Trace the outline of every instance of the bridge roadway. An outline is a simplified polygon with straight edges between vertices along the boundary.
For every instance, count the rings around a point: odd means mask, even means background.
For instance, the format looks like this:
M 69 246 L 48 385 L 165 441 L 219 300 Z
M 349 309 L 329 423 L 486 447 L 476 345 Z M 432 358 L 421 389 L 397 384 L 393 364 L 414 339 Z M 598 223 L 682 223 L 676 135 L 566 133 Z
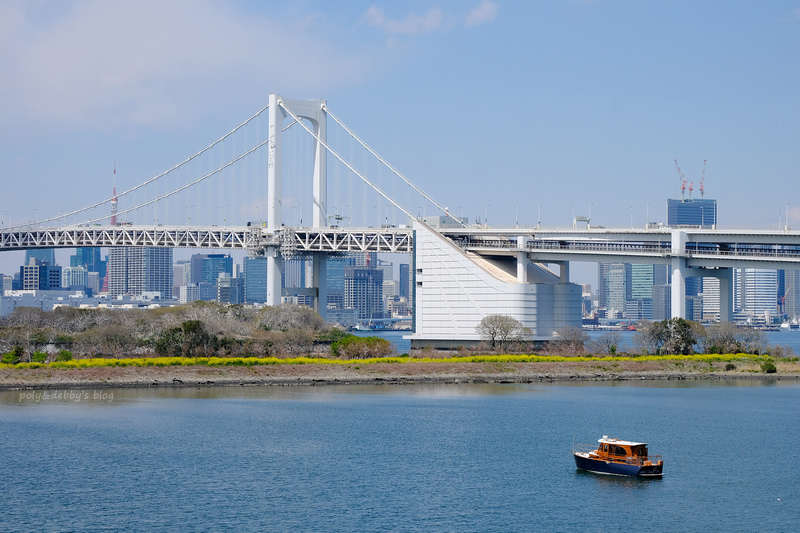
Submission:
M 468 227 L 464 228 L 440 228 L 439 231 L 463 249 L 483 255 L 510 256 L 526 251 L 534 262 L 559 263 L 572 261 L 671 264 L 673 258 L 682 258 L 688 268 L 761 268 L 790 269 L 800 267 L 800 231 L 765 231 L 733 229 L 665 228 L 643 229 L 557 229 Z M 259 226 L 210 226 L 206 227 L 121 225 L 117 226 L 74 226 L 0 231 L 0 251 L 20 250 L 36 248 L 109 247 L 137 246 L 245 250 L 258 254 L 269 248 L 278 249 L 286 256 L 319 253 L 331 254 L 352 252 L 411 253 L 413 249 L 413 230 L 409 228 L 304 228 L 282 227 L 274 232 Z

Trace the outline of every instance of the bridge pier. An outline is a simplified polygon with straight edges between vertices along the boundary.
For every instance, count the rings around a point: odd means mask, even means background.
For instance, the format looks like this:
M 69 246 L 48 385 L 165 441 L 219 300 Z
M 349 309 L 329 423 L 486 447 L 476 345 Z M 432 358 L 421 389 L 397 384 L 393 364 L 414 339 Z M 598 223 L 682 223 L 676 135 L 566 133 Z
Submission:
M 282 257 L 277 247 L 270 247 L 265 250 L 265 256 L 267 259 L 267 305 L 272 306 L 277 306 L 281 304 L 282 288 L 282 278 L 283 262 Z
M 671 314 L 672 318 L 685 318 L 686 314 L 686 285 L 685 280 L 687 272 L 686 259 L 682 252 L 685 248 L 688 241 L 688 237 L 685 231 L 673 231 L 671 235 L 671 246 L 672 250 L 671 267 Z
M 531 262 L 530 258 L 527 251 L 527 246 L 529 238 L 525 236 L 517 236 L 517 247 L 519 251 L 517 253 L 517 281 L 520 283 L 528 283 L 528 266 Z

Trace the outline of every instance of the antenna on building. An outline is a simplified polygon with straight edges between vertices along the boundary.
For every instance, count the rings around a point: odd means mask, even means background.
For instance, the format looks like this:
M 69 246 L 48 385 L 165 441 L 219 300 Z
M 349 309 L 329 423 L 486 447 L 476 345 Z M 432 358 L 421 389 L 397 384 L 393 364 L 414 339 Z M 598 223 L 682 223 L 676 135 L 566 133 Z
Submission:
M 704 180 L 706 168 L 706 160 L 704 160 L 704 162 L 701 177 L 700 184 L 699 188 L 701 196 L 701 199 L 704 198 Z
M 112 226 L 116 226 L 117 224 L 118 200 L 116 192 L 116 167 L 114 161 L 113 176 L 113 191 L 111 203 L 111 217 L 110 222 Z
M 685 192 L 687 181 L 686 177 L 681 169 L 678 164 L 677 159 L 674 159 L 678 173 L 681 186 L 681 190 L 682 200 L 685 200 Z M 690 191 L 691 194 L 691 188 Z

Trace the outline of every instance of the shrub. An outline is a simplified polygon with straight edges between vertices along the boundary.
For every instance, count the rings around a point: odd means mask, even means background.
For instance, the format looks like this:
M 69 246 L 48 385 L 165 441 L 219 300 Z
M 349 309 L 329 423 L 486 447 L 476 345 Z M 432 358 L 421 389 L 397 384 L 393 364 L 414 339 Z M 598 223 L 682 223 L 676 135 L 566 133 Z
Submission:
M 725 371 L 732 371 L 736 369 L 736 366 L 732 363 L 727 363 L 724 368 Z
M 56 361 L 62 362 L 67 361 L 71 361 L 73 358 L 72 352 L 68 350 L 60 350 L 60 351 L 56 359 Z
M 391 344 L 388 340 L 377 337 L 359 337 L 352 335 L 348 336 L 331 344 L 331 353 L 336 357 L 342 357 L 348 359 L 362 359 L 380 357 L 386 356 L 391 354 L 393 350 Z
M 765 374 L 776 373 L 777 369 L 774 363 L 770 360 L 765 361 L 761 363 L 761 368 L 762 372 L 767 373 Z
M 3 357 L 2 362 L 6 364 L 15 364 L 19 363 L 24 351 L 21 346 L 15 346 L 10 352 L 6 353 Z
M 40 352 L 36 352 L 32 354 L 31 359 L 32 362 L 43 363 L 45 362 L 48 356 L 48 354 L 46 353 Z

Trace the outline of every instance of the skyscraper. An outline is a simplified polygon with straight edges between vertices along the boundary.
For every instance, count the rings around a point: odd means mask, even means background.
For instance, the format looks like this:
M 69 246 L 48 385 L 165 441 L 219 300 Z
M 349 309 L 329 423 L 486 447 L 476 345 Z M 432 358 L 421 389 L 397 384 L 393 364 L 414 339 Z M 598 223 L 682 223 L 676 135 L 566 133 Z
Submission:
M 245 257 L 243 264 L 244 286 L 244 298 L 246 303 L 265 303 L 267 299 L 267 269 L 268 261 L 266 257 Z
M 172 297 L 172 289 L 173 275 L 172 266 L 173 250 L 169 248 L 147 247 L 118 247 L 109 249 L 108 264 L 108 277 L 109 295 L 113 297 L 124 295 L 137 296 L 147 292 L 158 292 L 164 300 Z
M 800 270 L 785 270 L 785 277 L 784 302 L 784 312 L 790 320 L 800 317 Z
M 233 276 L 233 261 L 231 256 L 226 254 L 207 254 L 202 260 L 202 281 L 209 283 L 215 284 L 221 272 Z
M 244 303 L 244 286 L 242 278 L 236 278 L 232 277 L 226 273 L 220 273 L 217 282 L 217 301 L 221 303 L 236 304 L 240 304 Z
M 344 273 L 344 308 L 353 308 L 357 310 L 359 320 L 372 320 L 383 317 L 383 300 L 382 296 L 383 282 L 383 271 L 372 267 L 365 267 L 347 266 Z
M 49 248 L 47 249 L 28 249 L 25 253 L 25 266 L 30 265 L 30 260 L 35 259 L 41 262 L 54 266 L 56 266 L 55 249 Z
M 332 257 L 327 260 L 327 309 L 344 309 L 345 275 L 345 269 L 349 266 L 353 266 L 355 258 L 351 255 L 346 257 Z
M 410 268 L 409 264 L 401 263 L 399 266 L 399 295 L 407 301 L 409 301 L 410 287 Z
M 737 311 L 750 317 L 769 318 L 777 316 L 777 270 L 755 269 L 748 268 L 734 270 L 734 304 Z
M 62 268 L 36 259 L 31 257 L 28 264 L 20 267 L 21 290 L 56 290 L 61 288 L 62 278 Z
M 670 227 L 687 226 L 692 226 L 706 228 L 712 228 L 717 226 L 717 201 L 712 199 L 668 199 L 667 223 Z

